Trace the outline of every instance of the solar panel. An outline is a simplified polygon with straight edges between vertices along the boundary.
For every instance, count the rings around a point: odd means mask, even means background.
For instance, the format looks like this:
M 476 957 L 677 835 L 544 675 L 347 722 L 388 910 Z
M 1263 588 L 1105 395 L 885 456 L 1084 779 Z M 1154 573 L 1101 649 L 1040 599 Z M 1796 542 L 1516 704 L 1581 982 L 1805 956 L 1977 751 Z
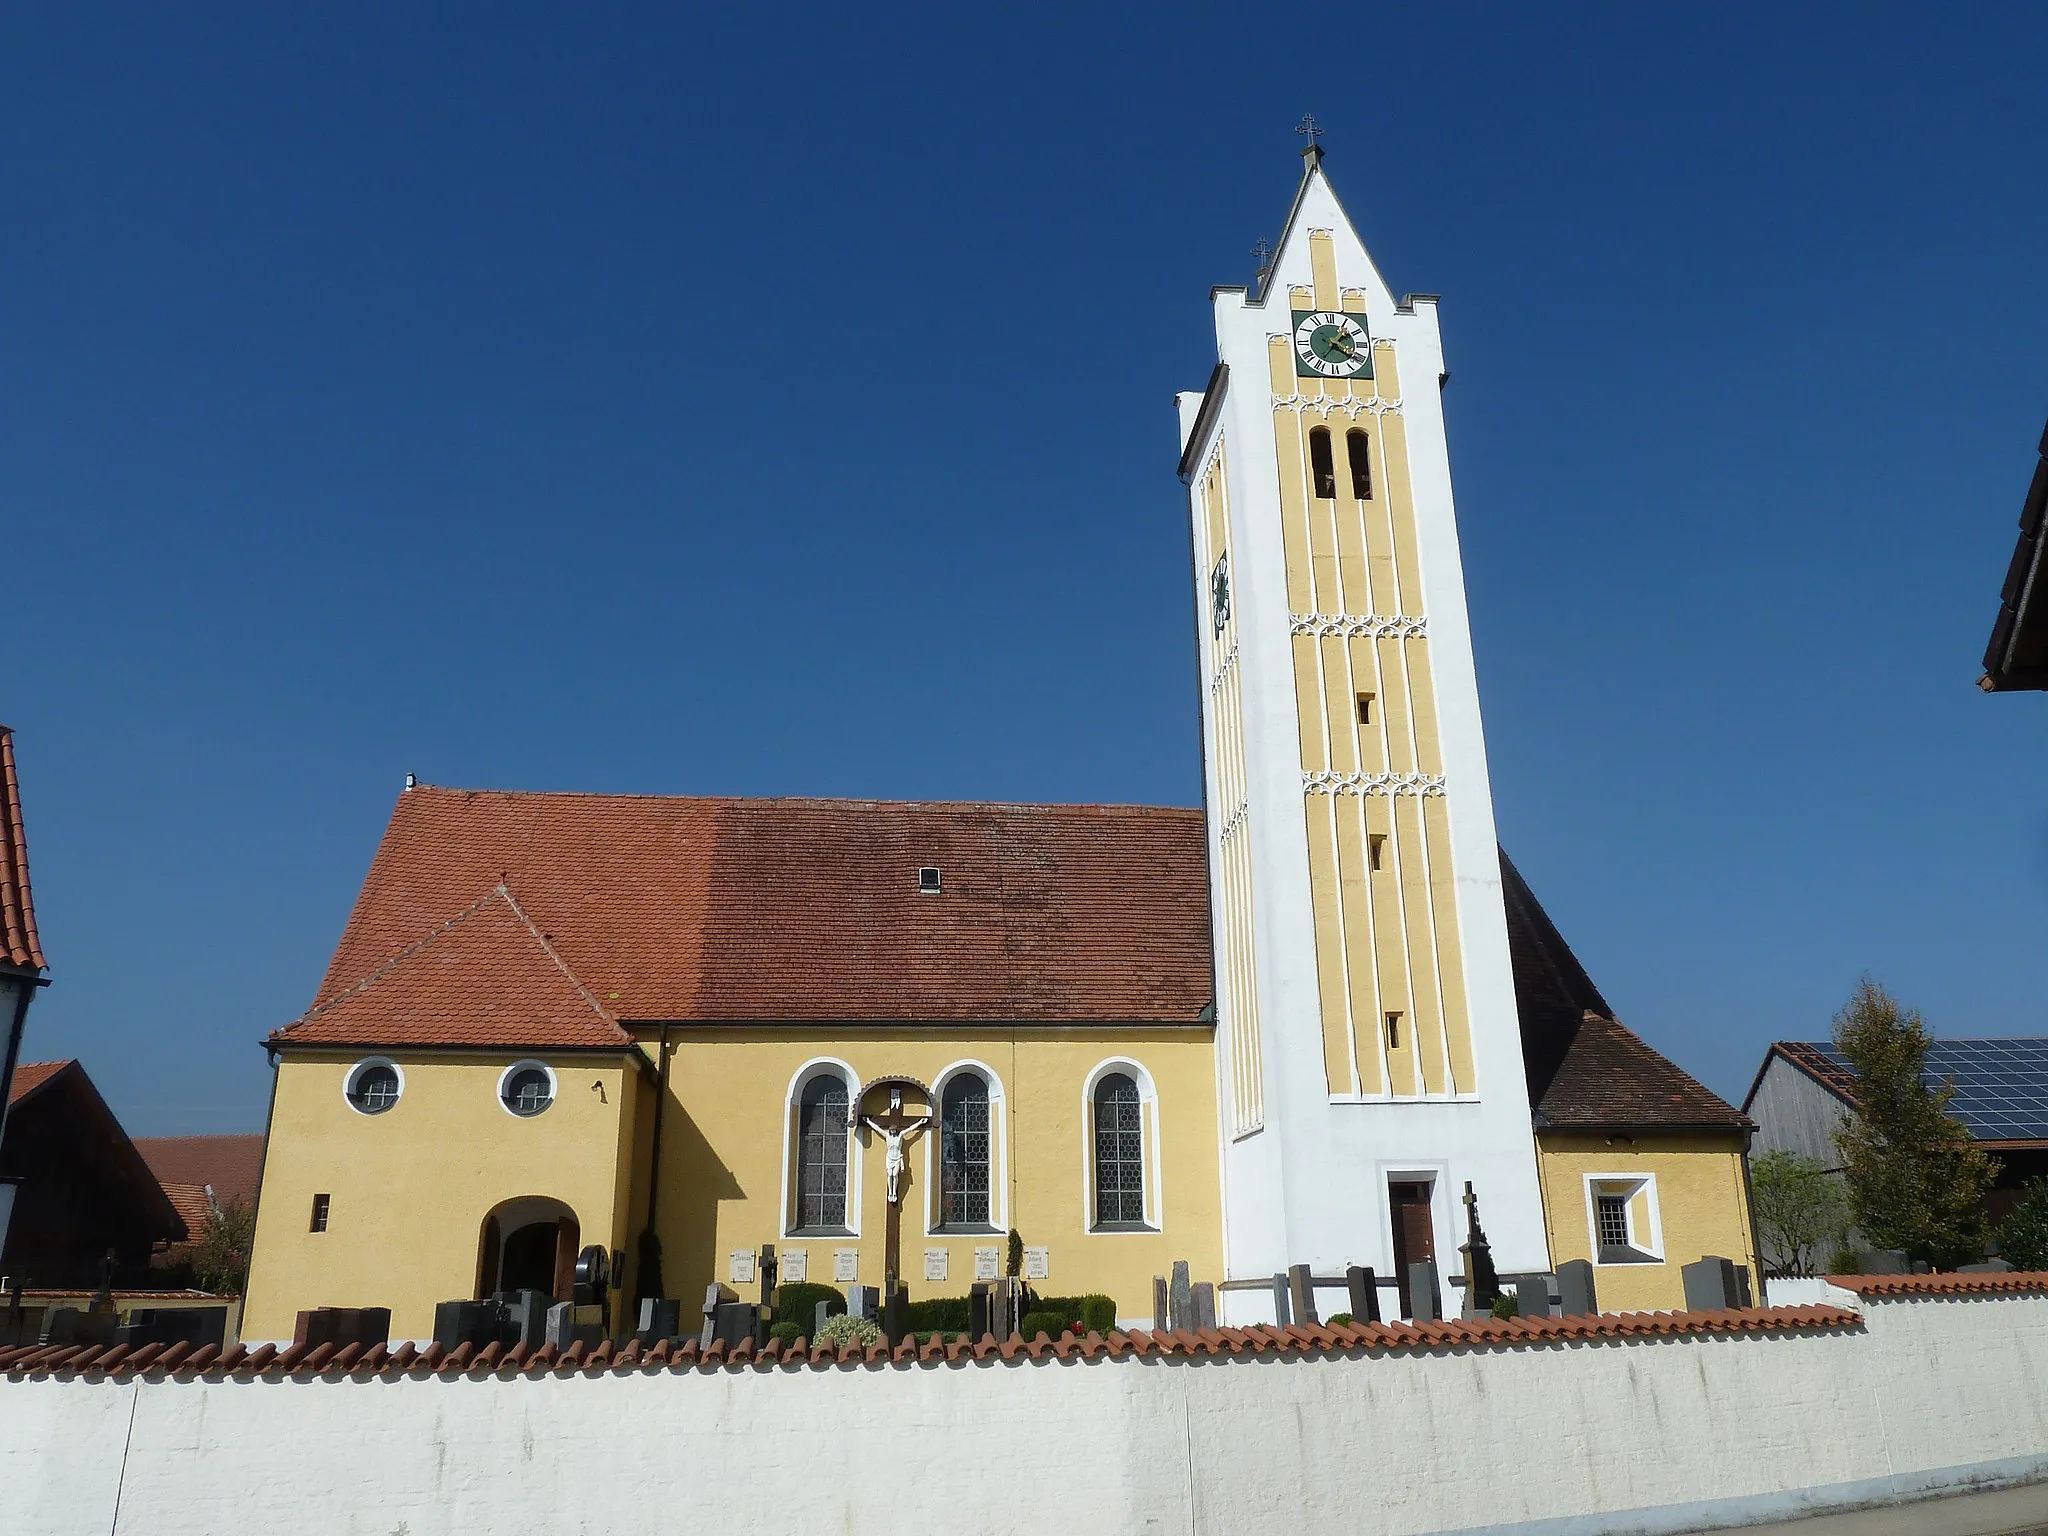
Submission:
M 2048 1037 L 2003 1037 L 1980 1039 L 1934 1041 L 1929 1051 L 1925 1080 L 1932 1086 L 1951 1078 L 1957 1088 L 1947 1110 L 1980 1140 L 2048 1140 Z M 1846 1072 L 1848 1064 L 1831 1043 L 1814 1042 L 1810 1048 Z

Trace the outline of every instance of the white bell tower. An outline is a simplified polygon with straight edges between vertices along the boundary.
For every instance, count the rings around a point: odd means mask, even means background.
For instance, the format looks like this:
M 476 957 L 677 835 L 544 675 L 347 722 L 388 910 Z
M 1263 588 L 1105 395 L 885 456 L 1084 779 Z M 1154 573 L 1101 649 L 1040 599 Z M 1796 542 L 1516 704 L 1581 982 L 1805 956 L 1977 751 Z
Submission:
M 1440 394 L 1445 372 L 1434 297 L 1393 298 L 1326 179 L 1314 144 L 1276 252 L 1256 289 L 1216 288 L 1212 294 L 1219 362 L 1205 391 L 1177 397 L 1201 613 L 1206 796 L 1215 948 L 1227 1279 L 1249 1281 L 1304 1262 L 1322 1276 L 1363 1264 L 1392 1279 L 1398 1263 L 1432 1256 L 1443 1279 L 1443 1307 L 1456 1315 L 1465 1182 L 1473 1184 L 1499 1272 L 1549 1269 Z M 1222 1293 L 1231 1323 L 1272 1319 L 1271 1293 L 1237 1288 Z M 1342 1308 L 1341 1293 L 1322 1293 L 1321 1316 Z M 1383 1288 L 1382 1315 L 1399 1312 L 1395 1290 Z

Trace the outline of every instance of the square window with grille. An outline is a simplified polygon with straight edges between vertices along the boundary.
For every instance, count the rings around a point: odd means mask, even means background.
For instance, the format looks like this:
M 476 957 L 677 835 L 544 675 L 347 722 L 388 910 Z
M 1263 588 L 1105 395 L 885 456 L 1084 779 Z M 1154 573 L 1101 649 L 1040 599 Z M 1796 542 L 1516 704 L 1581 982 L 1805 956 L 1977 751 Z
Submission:
M 1599 1244 L 1604 1249 L 1625 1249 L 1629 1247 L 1628 1210 L 1628 1197 L 1620 1194 L 1601 1194 L 1596 1197 L 1596 1212 Z

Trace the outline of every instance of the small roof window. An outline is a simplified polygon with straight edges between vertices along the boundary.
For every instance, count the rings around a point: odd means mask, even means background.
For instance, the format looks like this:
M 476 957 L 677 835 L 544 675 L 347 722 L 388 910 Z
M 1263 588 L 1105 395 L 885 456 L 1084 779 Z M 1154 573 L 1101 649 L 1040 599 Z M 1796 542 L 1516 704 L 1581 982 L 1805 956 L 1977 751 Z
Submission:
M 921 894 L 939 894 L 942 889 L 942 877 L 940 868 L 933 866 L 923 866 L 918 869 L 918 889 Z

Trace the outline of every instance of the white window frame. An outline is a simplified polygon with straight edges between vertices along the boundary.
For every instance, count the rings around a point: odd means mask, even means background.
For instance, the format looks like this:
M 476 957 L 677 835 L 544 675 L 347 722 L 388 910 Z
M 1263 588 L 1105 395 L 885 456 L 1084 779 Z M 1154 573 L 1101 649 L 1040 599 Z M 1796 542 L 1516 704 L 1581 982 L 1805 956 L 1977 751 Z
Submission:
M 353 1063 L 344 1075 L 342 1082 L 342 1095 L 344 1102 L 351 1111 L 366 1118 L 376 1118 L 395 1109 L 403 1099 L 405 1091 L 405 1077 L 403 1067 L 396 1061 L 386 1056 L 371 1056 Z M 382 1066 L 390 1068 L 397 1077 L 398 1093 L 392 1104 L 381 1110 L 366 1110 L 357 1105 L 351 1096 L 359 1077 L 369 1069 Z
M 929 1236 L 1006 1234 L 1009 1230 L 1008 1203 L 1009 1186 L 1006 1099 L 1002 1081 L 992 1067 L 977 1059 L 964 1059 L 948 1065 L 934 1081 L 931 1098 L 933 1122 L 921 1139 L 924 1143 L 925 1233 Z M 989 1234 L 970 1228 L 941 1229 L 939 1221 L 940 1170 L 939 1151 L 944 1095 L 953 1079 L 968 1074 L 980 1076 L 987 1090 L 992 1140 L 990 1162 L 991 1195 Z
M 1583 1174 L 1585 1209 L 1592 1262 L 1596 1267 L 1629 1268 L 1666 1262 L 1656 1175 L 1642 1172 L 1594 1173 Z M 1644 1257 L 1624 1260 L 1602 1260 L 1597 1201 L 1600 1195 L 1621 1195 L 1627 1200 L 1628 1246 Z M 1636 1196 L 1646 1193 L 1647 1223 L 1639 1221 L 1635 1211 Z
M 1093 1239 L 1156 1235 L 1164 1230 L 1163 1159 L 1158 1095 L 1152 1076 L 1144 1066 L 1131 1058 L 1117 1056 L 1098 1063 L 1085 1077 L 1081 1090 L 1082 1194 L 1085 1233 Z M 1096 1208 L 1095 1122 L 1095 1090 L 1103 1077 L 1116 1071 L 1130 1076 L 1139 1090 L 1143 1162 L 1143 1227 L 1104 1229 L 1098 1226 Z
M 495 1097 L 502 1111 L 515 1120 L 529 1122 L 540 1119 L 559 1102 L 560 1086 L 558 1077 L 551 1065 L 537 1058 L 523 1058 L 512 1063 L 505 1068 L 497 1081 Z M 549 1086 L 549 1100 L 547 1105 L 529 1116 L 512 1109 L 506 1098 L 506 1088 L 513 1075 L 528 1069 L 538 1069 L 546 1075 Z
M 801 1135 L 800 1106 L 802 1093 L 815 1078 L 835 1075 L 846 1088 L 850 1111 L 857 1108 L 862 1081 L 848 1062 L 835 1057 L 815 1057 L 803 1063 L 791 1077 L 785 1096 L 783 1119 L 780 1229 L 782 1237 L 808 1241 L 840 1236 L 860 1236 L 861 1179 L 864 1162 L 857 1133 L 850 1127 L 846 1138 L 848 1165 L 843 1229 L 829 1233 L 798 1227 L 797 1145 Z

